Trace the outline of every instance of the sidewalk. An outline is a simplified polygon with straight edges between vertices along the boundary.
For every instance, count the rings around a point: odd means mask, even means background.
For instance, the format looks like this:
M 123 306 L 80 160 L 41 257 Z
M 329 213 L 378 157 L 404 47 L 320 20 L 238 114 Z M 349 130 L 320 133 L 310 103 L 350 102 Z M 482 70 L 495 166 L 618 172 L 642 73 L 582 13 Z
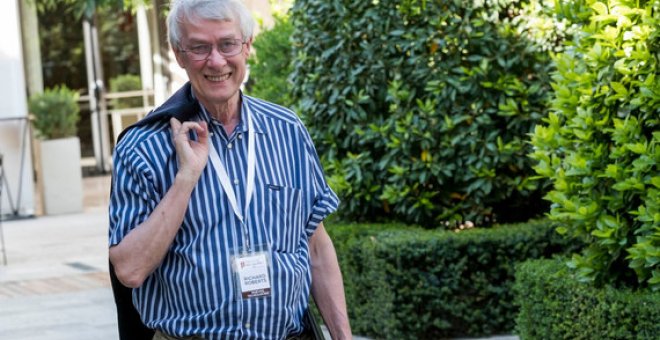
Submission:
M 83 213 L 57 216 L 41 216 L 34 218 L 2 222 L 8 262 L 6 266 L 0 265 L 0 340 L 24 340 L 33 339 L 66 340 L 85 339 L 114 340 L 118 339 L 115 311 L 107 270 L 107 200 L 109 189 L 109 177 L 91 177 L 84 180 L 85 196 Z

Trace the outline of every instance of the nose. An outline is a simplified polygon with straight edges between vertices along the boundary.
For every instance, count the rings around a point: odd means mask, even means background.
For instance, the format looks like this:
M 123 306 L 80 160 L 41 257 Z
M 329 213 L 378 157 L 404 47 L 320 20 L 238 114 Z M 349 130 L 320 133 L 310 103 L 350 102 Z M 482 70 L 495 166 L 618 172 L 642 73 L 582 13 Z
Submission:
M 216 64 L 220 65 L 220 66 L 228 64 L 227 63 L 227 57 L 223 56 L 218 50 L 215 46 L 214 47 L 209 55 L 207 59 L 207 63 Z

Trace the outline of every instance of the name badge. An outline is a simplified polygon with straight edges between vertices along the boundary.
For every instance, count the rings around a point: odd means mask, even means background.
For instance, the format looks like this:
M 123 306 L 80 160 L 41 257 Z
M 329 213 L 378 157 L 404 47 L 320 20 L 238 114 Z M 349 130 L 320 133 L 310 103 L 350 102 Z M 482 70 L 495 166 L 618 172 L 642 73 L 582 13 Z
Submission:
M 234 260 L 233 267 L 235 271 L 236 285 L 242 299 L 270 296 L 271 292 L 270 267 L 268 254 L 264 252 L 257 252 L 238 255 L 234 256 Z

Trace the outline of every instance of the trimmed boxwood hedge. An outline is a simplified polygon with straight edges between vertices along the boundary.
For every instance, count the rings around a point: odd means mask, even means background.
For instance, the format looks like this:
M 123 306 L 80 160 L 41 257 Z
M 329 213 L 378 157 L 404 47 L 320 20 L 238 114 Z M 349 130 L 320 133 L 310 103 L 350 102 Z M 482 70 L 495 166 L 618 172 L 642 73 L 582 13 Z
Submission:
M 580 243 L 558 235 L 548 221 L 534 221 L 526 224 L 504 225 L 489 229 L 473 229 L 457 232 L 442 230 L 431 231 L 408 226 L 363 224 L 337 225 L 330 224 L 328 229 L 335 244 L 343 273 L 350 319 L 354 333 L 382 339 L 436 339 L 445 337 L 490 335 L 513 332 L 517 309 L 513 304 L 512 288 L 515 264 L 530 259 L 574 252 Z
M 532 260 L 520 264 L 516 271 L 516 282 L 514 286 L 515 304 L 520 307 L 520 312 L 516 320 L 516 329 L 521 339 L 657 339 L 660 334 L 660 292 L 653 292 L 649 290 L 632 291 L 628 289 L 617 289 L 610 286 L 595 288 L 590 284 L 581 282 L 570 272 L 561 260 Z

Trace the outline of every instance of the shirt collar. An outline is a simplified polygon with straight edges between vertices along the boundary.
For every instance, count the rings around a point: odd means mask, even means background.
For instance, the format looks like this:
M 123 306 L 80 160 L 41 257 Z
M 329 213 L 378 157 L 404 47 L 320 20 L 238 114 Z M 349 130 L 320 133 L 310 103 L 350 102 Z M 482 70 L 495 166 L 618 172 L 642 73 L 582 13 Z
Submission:
M 256 109 L 255 105 L 253 105 L 253 99 L 246 95 L 245 96 L 242 91 L 240 92 L 241 98 L 241 112 L 250 112 L 252 116 L 251 117 L 255 131 L 255 133 L 259 134 L 263 134 L 267 131 L 264 127 L 264 123 L 262 120 L 262 116 Z M 243 122 L 243 117 L 241 114 L 241 125 Z M 245 126 L 245 131 L 247 131 L 247 126 Z
M 255 111 L 255 107 L 251 103 L 252 99 L 248 96 L 244 95 L 243 91 L 239 89 L 239 93 L 241 104 L 241 110 L 240 121 L 235 130 L 235 131 L 243 133 L 247 133 L 248 127 L 244 118 L 244 114 L 248 112 L 252 113 L 252 119 L 255 130 L 255 133 L 266 133 L 260 115 Z M 200 110 L 199 116 L 200 120 L 203 120 L 208 122 L 212 121 L 210 115 L 203 105 L 198 101 L 194 93 L 194 89 L 191 88 L 191 94 L 194 100 L 199 104 Z

